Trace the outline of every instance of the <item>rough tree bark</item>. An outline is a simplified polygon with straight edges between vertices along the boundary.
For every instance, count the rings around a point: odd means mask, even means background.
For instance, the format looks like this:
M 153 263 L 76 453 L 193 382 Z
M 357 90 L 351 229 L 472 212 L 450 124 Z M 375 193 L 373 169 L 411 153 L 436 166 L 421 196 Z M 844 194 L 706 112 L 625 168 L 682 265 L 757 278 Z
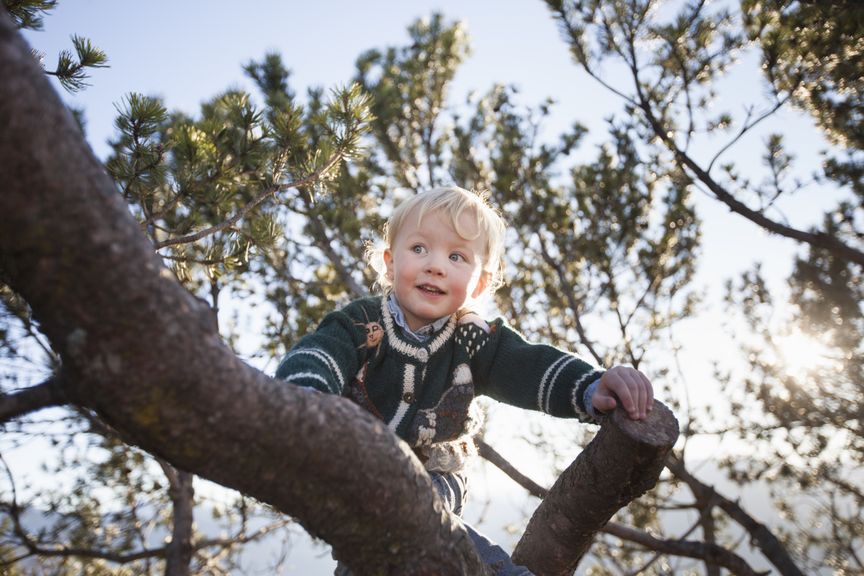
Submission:
M 589 548 L 594 536 L 619 509 L 654 486 L 664 466 L 665 460 L 678 437 L 679 431 L 677 420 L 665 405 L 655 400 L 654 408 L 645 420 L 633 421 L 620 409 L 612 412 L 595 437 L 558 479 L 533 515 L 513 554 L 514 562 L 528 567 L 539 576 L 559 576 L 572 575 L 579 561 Z

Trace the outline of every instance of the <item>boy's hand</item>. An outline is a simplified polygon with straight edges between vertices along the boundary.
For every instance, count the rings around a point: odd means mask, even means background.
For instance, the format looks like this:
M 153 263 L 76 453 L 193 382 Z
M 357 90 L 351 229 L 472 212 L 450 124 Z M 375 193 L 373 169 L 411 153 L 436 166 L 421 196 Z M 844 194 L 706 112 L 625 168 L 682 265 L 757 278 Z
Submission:
M 591 399 L 593 407 L 597 410 L 607 412 L 614 410 L 618 404 L 618 399 L 632 420 L 639 420 L 645 418 L 653 406 L 653 391 L 651 383 L 646 376 L 634 368 L 625 366 L 615 366 L 604 373 Z

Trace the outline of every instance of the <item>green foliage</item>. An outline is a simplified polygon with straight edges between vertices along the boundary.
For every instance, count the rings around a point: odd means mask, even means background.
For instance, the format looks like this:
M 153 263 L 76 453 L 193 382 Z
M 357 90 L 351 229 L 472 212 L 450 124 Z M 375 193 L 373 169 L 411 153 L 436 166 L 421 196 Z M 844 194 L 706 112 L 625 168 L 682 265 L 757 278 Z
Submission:
M 117 120 L 118 136 L 106 166 L 157 248 L 172 262 L 177 275 L 193 289 L 212 288 L 212 280 L 245 272 L 256 253 L 268 250 L 283 235 L 279 204 L 293 201 L 283 193 L 303 185 L 324 190 L 337 164 L 357 152 L 358 140 L 368 122 L 367 104 L 357 85 L 334 91 L 330 102 L 317 102 L 306 109 L 296 104 L 287 88 L 287 74 L 278 58 L 270 56 L 263 64 L 249 64 L 247 70 L 260 84 L 268 106 L 259 109 L 248 94 L 232 90 L 203 103 L 200 119 L 168 114 L 158 100 L 135 94 L 128 96 Z M 285 89 L 279 96 L 275 90 L 281 85 Z
M 22 29 L 39 30 L 43 29 L 44 22 L 43 18 L 47 13 L 56 8 L 57 0 L 3 0 L 3 5 L 13 20 L 17 28 Z
M 103 68 L 108 67 L 108 58 L 105 52 L 94 45 L 89 39 L 73 34 L 71 38 L 75 54 L 69 50 L 62 50 L 58 56 L 57 67 L 47 73 L 56 77 L 64 89 L 72 93 L 80 91 L 88 86 L 89 69 Z M 44 16 L 57 7 L 57 0 L 3 0 L 3 5 L 10 15 L 17 28 L 38 31 L 42 31 L 44 24 Z M 35 50 L 34 54 L 42 63 L 45 55 Z
M 777 92 L 791 95 L 793 103 L 807 113 L 811 114 L 827 136 L 843 147 L 860 150 L 864 147 L 864 106 L 860 97 L 864 90 L 864 50 L 861 39 L 864 35 L 864 7 L 858 2 L 849 1 L 831 2 L 813 2 L 782 0 L 744 0 L 741 4 L 746 28 L 749 38 L 757 41 L 762 51 L 763 67 L 767 77 Z
M 57 77 L 63 87 L 70 92 L 77 92 L 90 85 L 86 81 L 89 77 L 87 68 L 106 68 L 108 60 L 107 55 L 100 49 L 94 46 L 90 40 L 73 34 L 72 39 L 75 50 L 75 56 L 68 50 L 62 50 L 59 56 L 56 69 L 48 73 Z
M 435 186 L 441 182 L 446 160 L 439 120 L 446 105 L 447 91 L 458 67 L 469 54 L 467 35 L 462 25 L 455 23 L 448 25 L 441 14 L 433 14 L 430 19 L 420 19 L 409 27 L 410 44 L 400 48 L 390 47 L 383 51 L 374 49 L 360 56 L 357 62 L 357 74 L 360 85 L 373 96 L 371 110 L 375 117 L 372 128 L 380 150 L 380 161 L 392 165 L 391 175 L 397 179 L 399 185 L 414 191 Z

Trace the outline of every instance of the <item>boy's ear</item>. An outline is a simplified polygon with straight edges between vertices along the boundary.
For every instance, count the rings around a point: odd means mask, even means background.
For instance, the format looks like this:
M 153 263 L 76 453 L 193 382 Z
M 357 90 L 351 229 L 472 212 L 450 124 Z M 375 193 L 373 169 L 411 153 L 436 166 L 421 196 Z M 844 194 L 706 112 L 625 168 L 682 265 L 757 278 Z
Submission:
M 487 271 L 482 271 L 478 280 L 475 288 L 472 293 L 471 297 L 476 299 L 485 291 L 488 286 L 489 282 L 491 278 L 491 273 Z
M 386 277 L 392 280 L 393 270 L 393 259 L 392 252 L 390 248 L 386 248 L 383 252 L 383 259 L 385 264 L 386 270 Z

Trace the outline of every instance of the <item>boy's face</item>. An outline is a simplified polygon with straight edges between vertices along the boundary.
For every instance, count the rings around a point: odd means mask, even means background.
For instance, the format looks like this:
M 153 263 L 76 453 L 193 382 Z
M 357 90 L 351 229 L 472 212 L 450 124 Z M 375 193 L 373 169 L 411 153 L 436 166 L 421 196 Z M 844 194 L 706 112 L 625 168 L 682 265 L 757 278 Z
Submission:
M 392 248 L 385 250 L 384 259 L 396 298 L 412 331 L 416 330 L 442 317 L 452 314 L 461 308 L 469 298 L 475 298 L 483 292 L 490 276 L 482 270 L 483 239 L 467 240 L 458 234 L 447 216 L 439 211 L 425 214 L 418 227 L 415 214 L 407 215 L 404 225 L 392 242 Z M 460 214 L 460 228 L 469 232 L 477 229 L 473 213 L 467 211 Z

